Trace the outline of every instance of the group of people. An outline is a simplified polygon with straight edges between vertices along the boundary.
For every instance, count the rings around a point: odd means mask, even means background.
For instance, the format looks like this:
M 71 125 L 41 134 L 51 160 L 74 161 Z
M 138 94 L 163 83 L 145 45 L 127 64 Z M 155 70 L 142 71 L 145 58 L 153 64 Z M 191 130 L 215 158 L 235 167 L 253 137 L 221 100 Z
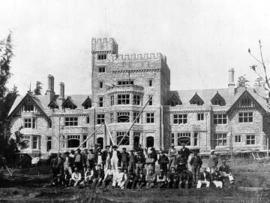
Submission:
M 79 186 L 84 186 L 88 185 L 92 187 L 109 187 L 126 189 L 157 188 L 189 188 L 194 187 L 201 188 L 202 186 L 209 187 L 211 183 L 216 187 L 222 188 L 225 180 L 229 180 L 230 184 L 234 182 L 230 167 L 226 164 L 226 160 L 222 160 L 222 165 L 218 168 L 218 158 L 212 150 L 208 162 L 208 168 L 202 167 L 203 162 L 197 151 L 190 151 L 183 142 L 181 149 L 178 152 L 172 144 L 167 154 L 164 150 L 158 154 L 153 146 L 145 150 L 140 146 L 134 150 L 127 152 L 126 148 L 122 148 L 121 153 L 116 146 L 108 146 L 103 150 L 97 145 L 95 149 L 86 149 L 82 151 L 80 149 L 62 154 L 59 154 L 51 159 L 51 167 L 53 175 L 52 185 Z

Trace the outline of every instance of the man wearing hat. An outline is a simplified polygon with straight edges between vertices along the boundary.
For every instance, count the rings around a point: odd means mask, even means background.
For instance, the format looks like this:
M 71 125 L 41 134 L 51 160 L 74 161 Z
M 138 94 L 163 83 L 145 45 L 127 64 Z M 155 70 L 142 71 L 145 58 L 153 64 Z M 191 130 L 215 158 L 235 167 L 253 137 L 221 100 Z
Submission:
M 165 153 L 165 151 L 162 151 L 160 156 L 158 162 L 160 166 L 160 169 L 165 173 L 163 174 L 167 174 L 167 166 L 169 162 L 169 160 Z

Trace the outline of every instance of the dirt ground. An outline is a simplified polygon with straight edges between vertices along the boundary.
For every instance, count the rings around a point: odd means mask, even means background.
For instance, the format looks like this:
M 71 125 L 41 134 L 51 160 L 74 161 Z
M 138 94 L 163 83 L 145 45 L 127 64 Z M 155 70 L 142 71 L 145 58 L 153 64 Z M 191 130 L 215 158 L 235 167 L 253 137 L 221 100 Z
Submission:
M 119 203 L 128 202 L 139 202 L 143 203 L 148 202 L 189 202 L 263 202 L 270 202 L 270 164 L 251 160 L 234 160 L 229 163 L 231 166 L 236 179 L 236 182 L 234 186 L 218 189 L 212 188 L 208 189 L 170 190 L 166 189 L 140 190 L 128 190 L 124 191 L 117 189 L 97 189 L 95 190 L 87 187 L 85 188 L 73 188 L 51 187 L 50 184 L 51 174 L 47 173 L 48 168 L 43 167 L 38 170 L 34 168 L 27 170 L 15 170 L 13 177 L 9 177 L 6 171 L 1 171 L 4 177 L 0 182 L 0 202 L 95 202 L 108 203 L 115 202 Z

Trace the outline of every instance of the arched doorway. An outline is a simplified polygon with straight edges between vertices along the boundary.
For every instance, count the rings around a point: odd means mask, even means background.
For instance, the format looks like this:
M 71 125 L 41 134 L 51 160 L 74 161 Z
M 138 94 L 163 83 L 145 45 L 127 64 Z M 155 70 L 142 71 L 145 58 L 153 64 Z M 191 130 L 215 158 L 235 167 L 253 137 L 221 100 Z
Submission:
M 103 147 L 104 143 L 103 142 L 103 137 L 99 137 L 98 139 L 97 137 L 97 144 L 99 144 L 101 149 L 103 149 L 104 145 Z
M 148 148 L 149 147 L 153 147 L 154 145 L 154 137 L 150 136 L 152 137 L 147 137 L 146 140 L 146 147 Z

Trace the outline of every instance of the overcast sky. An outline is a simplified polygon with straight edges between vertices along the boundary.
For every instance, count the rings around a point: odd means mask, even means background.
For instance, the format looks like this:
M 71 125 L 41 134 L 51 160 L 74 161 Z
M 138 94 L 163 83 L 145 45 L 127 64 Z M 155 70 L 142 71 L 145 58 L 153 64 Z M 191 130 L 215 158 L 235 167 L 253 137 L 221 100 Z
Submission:
M 183 89 L 206 88 L 226 87 L 228 78 L 227 73 L 229 68 L 234 67 L 237 76 L 246 74 L 248 79 L 253 80 L 254 76 L 248 66 L 254 63 L 247 51 L 248 47 L 257 52 L 258 39 L 262 39 L 264 54 L 268 64 L 270 60 L 270 1 L 229 0 L 223 1 L 211 0 L 85 0 L 4 0 L 0 0 L 1 9 L 0 16 L 0 37 L 6 36 L 9 29 L 13 31 L 14 56 L 11 70 L 13 74 L 9 82 L 9 86 L 17 85 L 21 95 L 28 90 L 31 82 L 33 87 L 37 80 L 44 82 L 43 93 L 47 88 L 47 75 L 52 73 L 55 77 L 55 84 L 56 92 L 59 93 L 59 81 L 65 81 L 67 94 L 89 94 L 91 90 L 91 70 L 90 43 L 92 37 L 113 37 L 119 43 L 119 53 L 137 53 L 160 52 L 166 55 L 171 72 L 171 89 Z

